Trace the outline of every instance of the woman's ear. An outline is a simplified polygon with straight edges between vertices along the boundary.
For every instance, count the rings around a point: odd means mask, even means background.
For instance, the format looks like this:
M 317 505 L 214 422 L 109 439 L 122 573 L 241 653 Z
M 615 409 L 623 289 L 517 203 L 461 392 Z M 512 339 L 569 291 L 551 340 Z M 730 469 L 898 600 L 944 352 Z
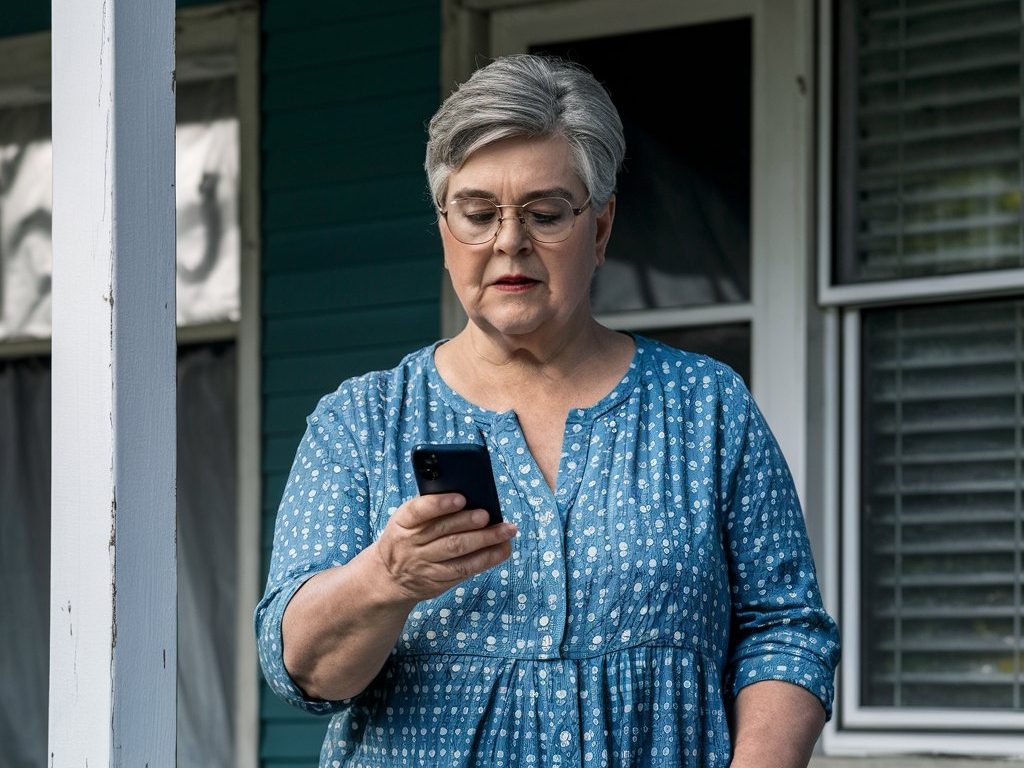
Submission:
M 607 244 L 610 238 L 615 212 L 616 198 L 613 194 L 609 199 L 601 213 L 596 216 L 596 230 L 595 253 L 597 262 L 597 266 L 601 266 L 605 261 L 605 255 Z

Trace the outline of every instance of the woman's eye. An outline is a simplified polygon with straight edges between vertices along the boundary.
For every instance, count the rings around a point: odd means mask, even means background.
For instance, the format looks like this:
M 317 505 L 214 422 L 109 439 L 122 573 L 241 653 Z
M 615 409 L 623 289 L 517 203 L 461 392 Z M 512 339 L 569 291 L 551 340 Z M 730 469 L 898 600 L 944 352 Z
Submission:
M 475 224 L 486 224 L 492 222 L 496 217 L 498 212 L 495 206 L 486 201 L 472 201 L 467 200 L 459 202 L 458 211 L 460 216 L 469 222 Z
M 463 214 L 466 219 L 472 223 L 477 224 L 486 224 L 492 222 L 496 215 L 496 210 L 477 210 L 475 211 L 467 211 Z
M 532 222 L 537 225 L 545 225 L 549 226 L 560 222 L 562 218 L 562 213 L 558 211 L 551 211 L 530 209 L 528 212 Z

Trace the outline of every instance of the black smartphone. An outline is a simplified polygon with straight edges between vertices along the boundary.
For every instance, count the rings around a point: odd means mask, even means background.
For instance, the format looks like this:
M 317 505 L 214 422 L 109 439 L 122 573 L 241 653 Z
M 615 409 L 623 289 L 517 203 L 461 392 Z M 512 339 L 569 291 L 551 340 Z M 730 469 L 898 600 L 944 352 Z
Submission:
M 412 464 L 417 486 L 421 495 L 451 492 L 458 492 L 467 498 L 466 509 L 484 509 L 489 512 L 491 525 L 502 522 L 502 517 L 488 451 L 483 446 L 475 444 L 420 444 L 412 450 Z

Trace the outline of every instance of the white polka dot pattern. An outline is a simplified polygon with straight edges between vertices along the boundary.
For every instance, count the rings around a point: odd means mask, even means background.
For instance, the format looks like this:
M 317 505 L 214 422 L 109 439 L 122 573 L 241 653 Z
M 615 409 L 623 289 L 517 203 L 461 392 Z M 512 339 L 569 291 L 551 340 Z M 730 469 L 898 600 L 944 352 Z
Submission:
M 282 699 L 312 712 L 332 714 L 321 756 L 323 768 L 378 766 L 546 767 L 667 765 L 700 768 L 728 765 L 731 750 L 726 711 L 740 687 L 766 679 L 788 680 L 813 692 L 830 713 L 839 647 L 836 626 L 822 607 L 802 515 L 786 464 L 744 384 L 729 367 L 637 336 L 632 367 L 614 391 L 591 408 L 572 410 L 567 420 L 556 490 L 552 494 L 528 450 L 514 413 L 482 411 L 446 386 L 433 365 L 433 346 L 410 355 L 396 368 L 347 381 L 311 414 L 279 507 L 266 593 L 255 614 L 260 658 L 267 682 Z M 282 665 L 280 625 L 283 611 L 294 591 L 313 573 L 346 562 L 376 537 L 393 511 L 416 492 L 408 454 L 420 442 L 475 442 L 488 446 L 505 517 L 520 527 L 510 560 L 413 609 L 387 665 L 365 692 L 342 703 L 305 699 Z

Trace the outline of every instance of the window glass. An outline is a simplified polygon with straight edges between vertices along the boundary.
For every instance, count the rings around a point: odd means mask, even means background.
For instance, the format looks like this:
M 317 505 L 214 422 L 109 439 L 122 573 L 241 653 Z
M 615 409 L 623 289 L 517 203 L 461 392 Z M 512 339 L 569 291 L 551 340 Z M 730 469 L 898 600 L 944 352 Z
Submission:
M 620 174 L 615 223 L 605 262 L 594 279 L 592 302 L 596 313 L 741 302 L 750 300 L 750 205 L 751 21 L 742 19 L 537 46 L 530 51 L 555 53 L 585 64 L 608 89 L 623 119 L 627 148 L 624 171 Z
M 176 152 L 177 320 L 179 326 L 238 320 L 239 314 L 239 282 L 240 244 L 238 207 L 239 153 L 234 76 L 176 83 Z M 52 259 L 52 157 L 49 102 L 0 106 L 0 340 L 50 338 Z
M 836 4 L 841 65 L 839 101 L 844 114 L 837 124 L 840 146 L 836 178 L 837 184 L 839 239 L 837 274 L 840 283 L 891 280 L 1010 268 L 1023 265 L 1021 207 L 1024 170 L 1022 163 L 1022 8 L 1020 2 L 907 2 L 903 0 L 864 0 Z
M 177 369 L 177 508 L 178 604 L 177 765 L 183 768 L 232 768 L 234 755 L 236 570 L 236 348 L 233 341 L 180 348 Z M 0 621 L 0 668 L 6 672 L 0 691 L 0 765 L 21 768 L 44 768 L 47 764 L 47 735 L 51 424 L 50 411 L 51 371 L 49 358 L 0 359 L 0 529 L 0 575 L 8 588 L 0 591 L 0 616 L 18 616 L 17 621 Z
M 1024 301 L 1013 300 L 880 309 L 864 313 L 862 343 L 862 448 L 861 661 L 862 703 L 869 706 L 961 708 L 1024 709 L 1022 569 L 1024 562 Z

